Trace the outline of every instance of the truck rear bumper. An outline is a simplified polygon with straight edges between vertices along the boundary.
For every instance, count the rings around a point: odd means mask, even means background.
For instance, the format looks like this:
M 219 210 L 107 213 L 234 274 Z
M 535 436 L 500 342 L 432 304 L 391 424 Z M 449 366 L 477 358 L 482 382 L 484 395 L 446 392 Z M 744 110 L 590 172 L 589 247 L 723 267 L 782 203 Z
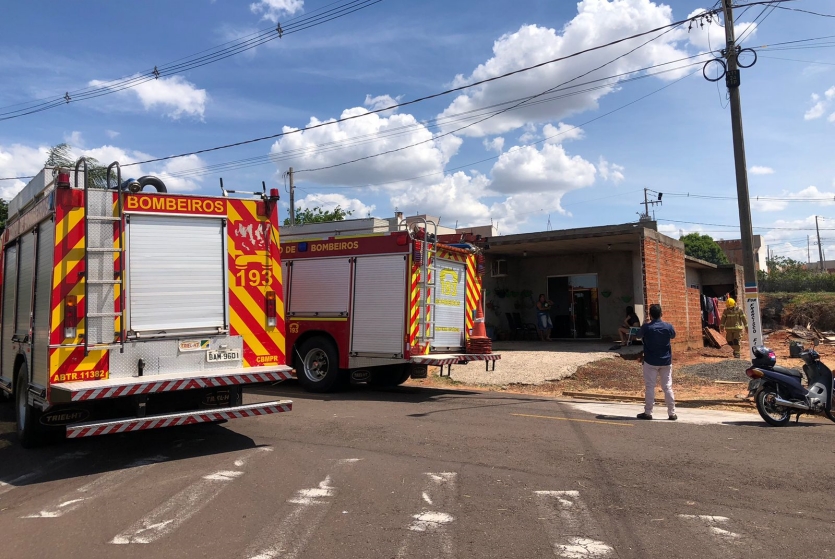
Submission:
M 465 364 L 474 361 L 494 362 L 501 359 L 501 354 L 429 354 L 427 355 L 415 356 L 411 357 L 411 362 L 416 364 L 434 366 L 442 366 L 458 364 Z
M 70 439 L 169 427 L 202 423 L 206 423 L 292 411 L 292 401 L 288 400 L 270 402 L 240 406 L 210 411 L 203 410 L 138 418 L 133 418 L 100 422 L 92 422 L 69 425 L 66 428 L 66 438 Z
M 259 383 L 276 382 L 293 378 L 293 369 L 285 365 L 251 368 L 221 369 L 208 371 L 204 370 L 191 373 L 175 373 L 135 377 L 127 377 L 102 380 L 58 383 L 50 385 L 50 402 L 54 404 L 87 401 L 182 390 L 217 388 Z

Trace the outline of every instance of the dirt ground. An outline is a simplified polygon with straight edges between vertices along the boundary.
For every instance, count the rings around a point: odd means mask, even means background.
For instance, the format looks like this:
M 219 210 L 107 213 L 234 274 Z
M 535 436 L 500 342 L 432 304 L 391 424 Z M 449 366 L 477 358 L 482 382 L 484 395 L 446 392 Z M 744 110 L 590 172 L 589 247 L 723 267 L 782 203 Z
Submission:
M 577 393 L 617 396 L 625 400 L 642 399 L 644 394 L 643 379 L 640 362 L 635 358 L 619 358 L 598 360 L 579 367 L 574 375 L 564 379 L 536 385 L 514 384 L 488 386 L 480 384 L 463 383 L 455 380 L 455 368 L 451 379 L 438 377 L 437 370 L 431 372 L 429 378 L 407 381 L 410 386 L 437 386 L 480 389 L 555 397 L 567 397 Z M 676 398 L 681 407 L 693 407 L 742 411 L 748 409 L 755 411 L 753 403 L 746 401 L 748 378 L 740 372 L 738 381 L 717 382 L 705 376 L 687 373 L 688 365 L 720 364 L 724 368 L 732 358 L 732 351 L 729 345 L 720 349 L 706 348 L 675 352 L 673 359 L 673 379 Z M 789 340 L 796 339 L 789 331 L 781 330 L 767 335 L 766 345 L 776 352 L 778 363 L 788 367 L 799 368 L 803 365 L 800 359 L 789 357 Z M 835 345 L 818 345 L 817 349 L 824 363 L 835 371 Z M 657 389 L 657 397 L 664 398 L 661 390 Z M 499 360 L 497 367 L 502 367 Z

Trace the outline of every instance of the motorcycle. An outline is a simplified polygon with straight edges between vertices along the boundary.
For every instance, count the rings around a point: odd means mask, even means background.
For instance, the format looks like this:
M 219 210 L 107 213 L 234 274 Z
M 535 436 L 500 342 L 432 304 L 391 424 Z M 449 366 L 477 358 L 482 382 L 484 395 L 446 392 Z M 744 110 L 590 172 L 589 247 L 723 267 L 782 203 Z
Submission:
M 818 342 L 814 341 L 813 347 L 802 351 L 800 357 L 804 363 L 802 371 L 776 365 L 776 354 L 767 347 L 760 346 L 753 349 L 754 356 L 751 367 L 746 370 L 747 376 L 751 378 L 748 397 L 755 397 L 757 410 L 765 422 L 773 426 L 784 426 L 790 422 L 792 415 L 796 415 L 796 423 L 801 414 L 822 415 L 835 422 L 835 415 L 832 410 L 835 387 L 835 379 L 830 369 L 820 361 L 820 356 L 815 349 Z M 804 374 L 806 378 L 806 386 L 803 382 Z

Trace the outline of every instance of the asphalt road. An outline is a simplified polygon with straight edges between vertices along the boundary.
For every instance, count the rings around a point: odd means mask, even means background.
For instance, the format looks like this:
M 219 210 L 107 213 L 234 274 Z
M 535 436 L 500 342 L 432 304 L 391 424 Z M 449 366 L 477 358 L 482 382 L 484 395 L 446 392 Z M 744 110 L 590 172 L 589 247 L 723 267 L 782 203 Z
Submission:
M 174 558 L 491 558 L 610 557 L 627 558 L 826 557 L 835 553 L 835 423 L 805 422 L 780 429 L 765 427 L 756 415 L 736 425 L 698 425 L 665 421 L 638 422 L 620 406 L 607 413 L 583 411 L 564 403 L 522 395 L 464 392 L 405 387 L 387 391 L 358 388 L 342 394 L 311 396 L 290 383 L 247 395 L 250 401 L 289 396 L 296 405 L 291 413 L 206 425 L 74 441 L 31 451 L 20 449 L 12 432 L 12 407 L 0 403 L 0 554 L 1 558 Z

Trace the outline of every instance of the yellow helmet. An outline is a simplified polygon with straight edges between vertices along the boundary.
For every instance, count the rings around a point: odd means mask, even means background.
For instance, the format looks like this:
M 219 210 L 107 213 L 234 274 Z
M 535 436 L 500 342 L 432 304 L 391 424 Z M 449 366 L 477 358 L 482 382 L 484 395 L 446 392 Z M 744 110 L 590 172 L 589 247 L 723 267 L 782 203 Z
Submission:
M 732 308 L 733 307 L 737 304 L 736 303 L 734 299 L 729 297 L 727 300 L 727 306 Z

